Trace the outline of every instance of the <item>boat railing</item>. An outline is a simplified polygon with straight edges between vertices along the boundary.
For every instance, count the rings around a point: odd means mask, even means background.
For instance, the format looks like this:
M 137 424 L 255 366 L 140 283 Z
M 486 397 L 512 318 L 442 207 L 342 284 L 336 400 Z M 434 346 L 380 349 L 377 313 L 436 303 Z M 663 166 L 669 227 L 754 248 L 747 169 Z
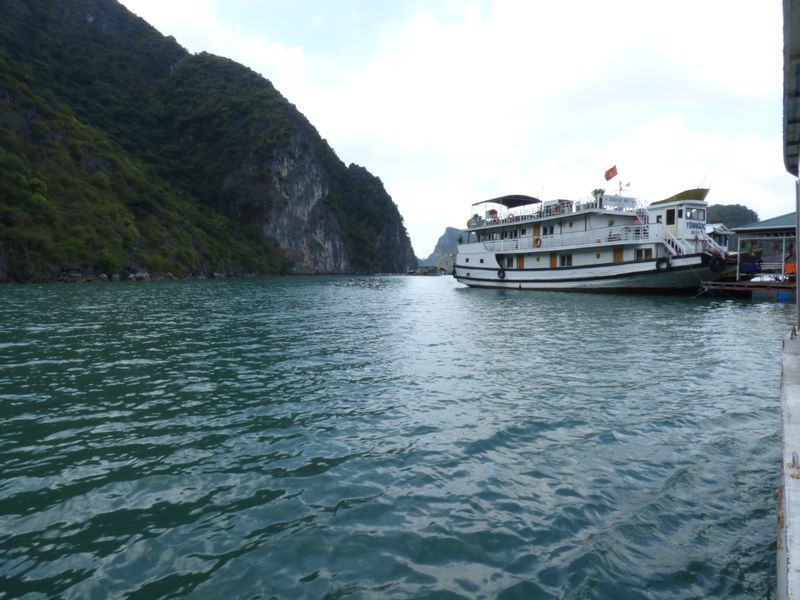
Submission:
M 483 218 L 475 214 L 467 223 L 468 228 L 473 229 L 495 225 L 521 223 L 532 220 L 566 215 L 581 212 L 592 209 L 601 209 L 629 214 L 635 211 L 635 208 L 623 208 L 608 206 L 604 206 L 602 201 L 580 201 L 576 202 L 564 201 L 557 204 L 545 205 L 538 205 L 517 210 L 511 210 L 505 213 Z
M 676 238 L 669 230 L 665 230 L 664 241 L 670 249 L 674 256 L 688 253 L 707 252 L 722 256 L 726 253 L 723 248 L 709 236 L 703 232 L 695 234 L 695 238 Z
M 665 230 L 664 241 L 667 247 L 670 251 L 672 255 L 679 255 L 684 254 L 685 250 L 682 242 L 672 234 L 669 230 Z
M 718 255 L 724 256 L 727 250 L 710 236 L 704 233 L 704 241 L 708 250 L 715 254 L 720 254 Z
M 610 201 L 604 197 L 603 198 L 584 200 L 575 202 L 573 206 L 574 212 L 580 212 L 588 210 L 592 210 L 601 209 L 599 210 L 627 213 L 635 212 L 641 209 L 642 205 L 638 202 L 634 205 L 630 205 L 620 206 Z
M 761 262 L 760 265 L 760 272 L 776 273 L 778 272 L 782 273 L 784 269 L 784 263 L 780 262 Z
M 484 248 L 491 252 L 505 252 L 521 250 L 549 248 L 558 249 L 576 247 L 596 246 L 635 241 L 647 242 L 662 241 L 664 237 L 664 224 L 638 224 L 636 225 L 626 225 L 596 229 L 539 236 L 525 236 L 511 239 L 489 240 L 483 242 Z
M 557 212 L 551 207 L 544 208 L 538 207 L 534 209 L 506 213 L 501 215 L 483 218 L 475 216 L 467 222 L 468 227 L 472 229 L 495 225 L 522 223 L 524 222 L 565 213 Z

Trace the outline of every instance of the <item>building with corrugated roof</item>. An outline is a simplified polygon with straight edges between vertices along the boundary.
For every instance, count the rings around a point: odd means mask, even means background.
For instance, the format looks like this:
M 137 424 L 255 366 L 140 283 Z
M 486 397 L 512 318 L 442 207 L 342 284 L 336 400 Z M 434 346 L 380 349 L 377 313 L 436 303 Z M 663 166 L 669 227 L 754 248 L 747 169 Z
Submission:
M 796 212 L 786 214 L 732 229 L 738 235 L 737 254 L 737 279 L 749 278 L 756 274 L 771 275 L 782 278 L 796 275 Z
M 705 230 L 706 234 L 710 237 L 727 252 L 729 248 L 731 239 L 736 237 L 735 233 L 722 222 L 718 222 L 716 223 L 706 223 Z

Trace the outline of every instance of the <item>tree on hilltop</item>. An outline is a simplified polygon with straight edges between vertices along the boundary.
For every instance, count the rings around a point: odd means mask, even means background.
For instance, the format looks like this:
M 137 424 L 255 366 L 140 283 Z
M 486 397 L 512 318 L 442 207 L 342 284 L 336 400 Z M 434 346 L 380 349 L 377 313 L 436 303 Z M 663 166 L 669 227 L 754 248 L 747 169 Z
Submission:
M 754 211 L 742 205 L 726 205 L 716 204 L 708 207 L 707 218 L 707 223 L 716 223 L 721 222 L 731 229 L 750 224 L 758 221 L 758 214 Z

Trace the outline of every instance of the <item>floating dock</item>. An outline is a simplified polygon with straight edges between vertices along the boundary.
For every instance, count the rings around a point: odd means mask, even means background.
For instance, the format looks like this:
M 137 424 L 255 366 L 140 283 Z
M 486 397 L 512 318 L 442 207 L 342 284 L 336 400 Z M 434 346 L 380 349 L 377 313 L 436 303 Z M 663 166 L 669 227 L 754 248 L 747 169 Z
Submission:
M 775 281 L 716 281 L 703 283 L 701 290 L 701 295 L 715 295 L 742 298 L 750 298 L 754 300 L 765 300 L 779 302 L 796 302 L 796 281 L 773 280 Z

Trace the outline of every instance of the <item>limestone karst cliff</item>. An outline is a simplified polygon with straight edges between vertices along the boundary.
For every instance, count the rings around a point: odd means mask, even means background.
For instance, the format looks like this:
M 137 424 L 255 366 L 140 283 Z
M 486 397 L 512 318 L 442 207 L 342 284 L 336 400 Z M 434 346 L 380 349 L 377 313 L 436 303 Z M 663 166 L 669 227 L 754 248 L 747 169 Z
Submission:
M 460 238 L 465 237 L 463 231 L 452 227 L 447 227 L 438 240 L 433 252 L 425 259 L 419 259 L 420 266 L 436 266 L 448 270 L 453 267 L 458 244 Z
M 252 273 L 308 273 L 399 272 L 417 264 L 399 211 L 380 181 L 361 166 L 345 166 L 306 118 L 262 76 L 228 59 L 204 53 L 193 55 L 112 0 L 7 0 L 0 4 L 0 219 L 0 281 L 49 280 L 67 273 L 104 274 L 142 272 L 194 275 Z

